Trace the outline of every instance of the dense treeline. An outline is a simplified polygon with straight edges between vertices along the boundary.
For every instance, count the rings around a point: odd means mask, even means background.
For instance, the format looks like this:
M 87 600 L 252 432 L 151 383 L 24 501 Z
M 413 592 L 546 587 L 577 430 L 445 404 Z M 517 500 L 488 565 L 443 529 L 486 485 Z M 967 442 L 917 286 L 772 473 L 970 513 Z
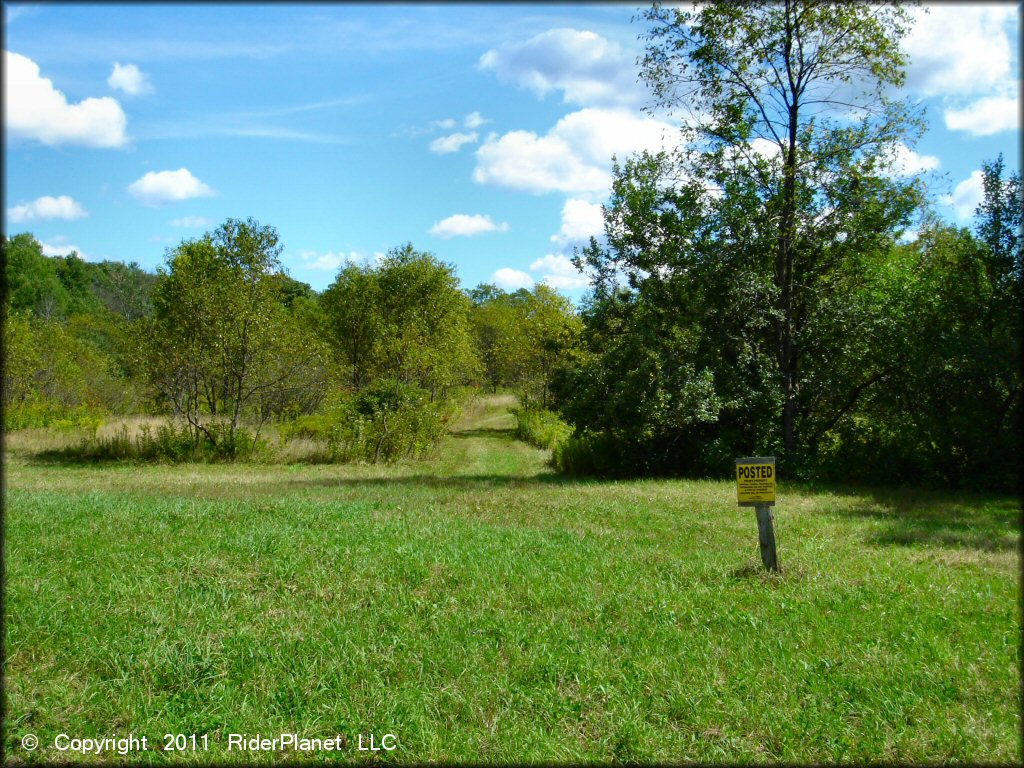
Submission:
M 1019 470 L 1021 414 L 1020 322 L 1023 315 L 1020 173 L 1005 179 L 1001 161 L 985 165 L 985 200 L 978 209 L 974 231 L 927 220 L 913 242 L 902 242 L 894 235 L 878 249 L 849 255 L 820 296 L 814 325 L 800 339 L 809 361 L 802 366 L 797 450 L 786 457 L 779 418 L 783 396 L 772 351 L 774 337 L 765 310 L 766 280 L 741 265 L 745 253 L 731 254 L 727 243 L 708 242 L 714 257 L 694 260 L 684 270 L 636 280 L 634 287 L 602 282 L 580 310 L 585 324 L 583 349 L 556 379 L 556 403 L 576 433 L 557 453 L 563 470 L 618 475 L 658 473 L 723 476 L 739 455 L 785 455 L 790 475 L 840 480 L 926 483 L 1014 489 Z M 586 254 L 595 260 L 608 256 L 594 243 Z M 619 195 L 609 210 L 616 216 Z M 745 255 L 756 266 L 757 252 Z M 679 244 L 666 236 L 665 248 Z
M 134 265 L 86 262 L 74 255 L 47 258 L 36 238 L 24 233 L 3 241 L 6 282 L 4 403 L 7 428 L 92 425 L 112 415 L 165 414 L 180 420 L 181 427 L 165 426 L 153 439 L 92 441 L 84 450 L 90 456 L 194 459 L 246 457 L 258 446 L 264 425 L 273 421 L 285 437 L 318 440 L 326 446 L 318 457 L 327 460 L 385 460 L 424 454 L 438 440 L 469 386 L 518 391 L 525 405 L 546 403 L 553 373 L 564 349 L 577 341 L 580 323 L 570 302 L 545 286 L 509 294 L 489 284 L 464 292 L 452 266 L 409 244 L 392 250 L 379 264 L 345 266 L 322 294 L 287 276 L 280 261 L 281 245 L 275 228 L 250 221 L 230 220 L 200 238 L 184 241 L 168 253 L 166 263 L 154 276 Z
M 39 242 L 27 232 L 4 240 L 4 357 L 3 400 L 6 429 L 74 422 L 98 418 L 103 413 L 145 411 L 149 405 L 138 384 L 140 372 L 133 338 L 136 322 L 152 313 L 151 292 L 157 277 L 132 264 L 116 262 L 88 263 L 73 253 L 65 257 L 45 257 Z

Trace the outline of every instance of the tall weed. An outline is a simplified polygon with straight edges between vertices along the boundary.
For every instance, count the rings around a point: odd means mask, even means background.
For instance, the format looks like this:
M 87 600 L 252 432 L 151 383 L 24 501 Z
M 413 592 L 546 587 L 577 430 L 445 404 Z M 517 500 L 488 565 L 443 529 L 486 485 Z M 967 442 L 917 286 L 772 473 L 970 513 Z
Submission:
M 176 463 L 229 461 L 250 458 L 264 447 L 263 443 L 255 440 L 253 434 L 244 428 L 236 428 L 232 436 L 227 425 L 218 424 L 210 425 L 211 436 L 190 429 L 188 424 L 172 424 L 158 425 L 155 430 L 148 424 L 142 424 L 137 435 L 132 435 L 127 425 L 111 435 L 94 435 L 84 438 L 79 445 L 48 453 L 52 457 L 84 461 L 134 461 Z
M 549 410 L 533 407 L 513 409 L 517 424 L 515 434 L 516 438 L 542 449 L 552 450 L 571 436 L 573 431 L 571 426 L 566 423 L 555 413 Z

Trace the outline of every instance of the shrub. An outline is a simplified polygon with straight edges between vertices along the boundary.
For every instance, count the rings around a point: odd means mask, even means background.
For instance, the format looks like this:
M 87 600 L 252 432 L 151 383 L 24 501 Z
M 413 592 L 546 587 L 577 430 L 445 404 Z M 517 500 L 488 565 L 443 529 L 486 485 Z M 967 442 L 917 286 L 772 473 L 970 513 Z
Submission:
M 284 442 L 294 439 L 323 440 L 327 445 L 326 459 L 333 462 L 367 461 L 372 462 L 390 462 L 403 458 L 419 458 L 428 454 L 447 431 L 447 426 L 457 410 L 454 400 L 450 398 L 431 402 L 427 390 L 392 380 L 385 380 L 337 401 L 324 413 L 300 417 L 281 427 L 279 432 Z
M 551 450 L 570 437 L 572 433 L 572 427 L 567 424 L 555 413 L 549 410 L 533 407 L 513 409 L 517 424 L 515 434 L 518 439 L 540 448 Z
M 624 454 L 622 442 L 602 433 L 589 433 L 582 435 L 569 437 L 559 443 L 553 448 L 552 463 L 559 472 L 569 475 L 582 476 L 617 476 L 623 472 Z

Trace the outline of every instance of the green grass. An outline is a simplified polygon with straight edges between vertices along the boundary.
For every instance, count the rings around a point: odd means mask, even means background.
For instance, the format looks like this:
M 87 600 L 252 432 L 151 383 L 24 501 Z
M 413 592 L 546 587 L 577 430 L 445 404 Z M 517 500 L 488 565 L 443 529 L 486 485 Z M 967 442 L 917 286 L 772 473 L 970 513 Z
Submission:
M 167 732 L 210 734 L 210 752 L 132 754 L 118 761 L 271 762 L 282 758 L 374 760 L 355 746 L 359 734 L 397 734 L 396 762 L 428 761 L 1015 762 L 1021 761 L 1019 509 L 1016 499 L 928 492 L 800 488 L 781 482 L 776 518 L 782 575 L 769 576 L 760 568 L 754 512 L 736 507 L 733 483 L 684 481 L 586 482 L 561 480 L 545 465 L 549 454 L 513 440 L 512 400 L 493 399 L 469 411 L 433 461 L 382 466 L 286 465 L 89 466 L 36 463 L 25 453 L 9 453 L 6 467 L 5 746 L 9 761 L 84 759 L 53 750 L 54 735 L 148 735 L 151 748 Z M 342 753 L 287 754 L 226 752 L 227 733 L 347 737 Z M 28 732 L 40 736 L 41 748 L 27 754 L 19 744 Z

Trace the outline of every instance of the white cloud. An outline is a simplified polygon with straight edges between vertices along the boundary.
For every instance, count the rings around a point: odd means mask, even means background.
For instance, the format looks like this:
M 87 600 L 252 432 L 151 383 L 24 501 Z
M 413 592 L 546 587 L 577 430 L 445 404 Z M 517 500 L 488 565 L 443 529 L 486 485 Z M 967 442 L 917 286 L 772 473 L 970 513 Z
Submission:
M 751 150 L 756 154 L 766 159 L 772 159 L 781 156 L 782 150 L 778 143 L 774 141 L 759 137 L 750 142 Z
M 667 123 L 622 109 L 605 109 L 590 108 L 567 114 L 544 136 L 523 130 L 512 131 L 500 136 L 492 133 L 476 153 L 477 162 L 473 180 L 538 194 L 554 191 L 579 194 L 605 194 L 610 190 L 612 155 L 623 157 L 633 152 L 644 150 L 656 151 L 664 147 L 675 129 Z
M 48 241 L 40 241 L 43 254 L 50 257 L 63 256 L 67 256 L 73 252 L 77 253 L 78 257 L 84 260 L 91 260 L 77 245 L 70 242 L 68 238 L 64 236 L 57 236 Z
M 61 219 L 72 220 L 82 218 L 88 215 L 87 211 L 76 201 L 71 197 L 64 194 L 58 197 L 43 196 L 30 203 L 21 204 L 9 209 L 7 213 L 11 221 L 18 223 L 42 219 Z
M 671 124 L 622 109 L 613 110 L 590 108 L 565 115 L 555 126 L 553 133 L 563 138 L 592 162 L 610 164 L 612 155 L 622 155 L 643 150 L 656 151 L 665 147 L 669 138 L 676 135 L 677 129 Z
M 304 265 L 307 269 L 333 272 L 339 269 L 342 264 L 348 263 L 348 259 L 344 254 L 329 252 L 321 254 L 317 254 L 313 252 L 304 252 L 300 255 L 307 263 Z
M 457 152 L 464 144 L 478 141 L 478 135 L 476 132 L 466 133 L 457 132 L 450 135 L 438 138 L 430 143 L 429 149 L 436 154 L 447 154 Z
M 903 144 L 897 144 L 893 148 L 891 153 L 887 159 L 888 170 L 887 174 L 891 177 L 905 177 L 928 171 L 936 170 L 941 165 L 940 158 L 930 155 L 922 155 Z
M 17 5 L 3 4 L 4 24 L 9 25 L 20 18 L 35 15 L 39 12 L 40 8 L 34 5 Z
M 560 137 L 549 135 L 541 138 L 529 131 L 511 131 L 499 137 L 491 135 L 476 152 L 477 163 L 473 176 L 475 182 L 494 184 L 518 190 L 539 193 L 554 191 L 571 192 L 601 192 L 610 189 L 611 177 L 607 171 L 589 164 L 574 153 L 572 148 Z
M 187 228 L 200 228 L 214 225 L 214 220 L 199 216 L 188 216 L 174 219 L 169 222 L 171 226 Z
M 319 270 L 332 272 L 336 271 L 343 265 L 357 261 L 360 255 L 355 252 L 347 253 L 330 251 L 323 253 L 311 250 L 306 250 L 299 253 L 299 257 L 304 263 L 301 267 L 311 270 Z
M 587 287 L 590 283 L 590 279 L 585 275 L 576 269 L 571 260 L 563 254 L 548 254 L 534 261 L 530 266 L 531 272 L 544 272 L 543 281 L 553 288 L 569 290 Z
M 5 126 L 10 137 L 34 140 L 50 146 L 69 144 L 106 148 L 123 146 L 126 142 L 126 117 L 119 103 L 111 97 L 87 98 L 76 104 L 69 104 L 65 95 L 54 87 L 52 81 L 41 76 L 39 66 L 28 57 L 5 50 L 5 111 Z
M 562 221 L 560 231 L 551 237 L 551 241 L 563 247 L 572 242 L 579 242 L 588 240 L 592 236 L 597 236 L 602 234 L 604 230 L 604 223 L 602 205 L 595 203 L 591 203 L 581 199 L 571 198 L 565 201 L 562 211 Z
M 974 136 L 987 136 L 1003 131 L 1020 129 L 1020 107 L 1016 82 L 1013 88 L 1005 88 L 1005 93 L 983 97 L 960 109 L 945 109 L 944 118 L 946 128 L 953 131 L 965 131 Z
M 945 195 L 940 198 L 940 202 L 955 208 L 959 219 L 966 220 L 972 217 L 977 207 L 982 202 L 984 193 L 983 184 L 983 175 L 981 170 L 974 170 L 969 177 L 958 184 L 951 195 Z
M 214 196 L 215 191 L 195 177 L 185 167 L 174 171 L 149 172 L 128 187 L 130 194 L 144 204 L 153 206 L 200 197 Z
M 910 59 L 907 75 L 907 87 L 926 96 L 943 95 L 971 95 L 984 94 L 1010 79 L 1012 67 L 1011 35 L 1016 35 L 1015 23 L 1018 11 L 1014 4 L 938 4 L 910 9 L 915 23 L 902 44 Z
M 345 265 L 354 264 L 364 266 L 375 263 L 379 264 L 386 255 L 381 252 L 375 252 L 371 256 L 355 250 L 347 252 L 341 251 L 328 251 L 323 253 L 313 250 L 303 250 L 298 253 L 298 257 L 303 263 L 299 265 L 302 269 L 335 272 Z
M 432 126 L 440 128 L 444 130 L 449 130 L 453 129 L 456 125 L 456 121 L 450 117 L 445 119 L 436 121 L 433 121 Z
M 150 93 L 154 90 L 147 76 L 134 64 L 122 65 L 115 61 L 111 75 L 107 79 L 108 86 L 115 90 L 120 90 L 129 95 L 140 95 Z
M 476 215 L 456 214 L 434 224 L 428 233 L 446 239 L 457 237 L 467 237 L 489 232 L 503 232 L 508 230 L 508 224 L 503 222 L 499 224 L 494 223 L 489 216 L 474 214 Z
M 542 98 L 552 91 L 562 90 L 564 102 L 582 105 L 637 105 L 644 99 L 644 92 L 637 82 L 637 70 L 633 54 L 625 52 L 621 46 L 589 31 L 562 28 L 545 31 L 522 43 L 510 43 L 488 51 L 480 58 L 478 66 L 482 69 L 495 71 L 498 79 L 532 91 Z
M 483 117 L 478 111 L 474 111 L 465 117 L 464 124 L 468 129 L 475 129 L 491 121 Z
M 517 270 L 509 268 L 500 268 L 491 275 L 490 282 L 503 290 L 512 291 L 522 288 L 531 288 L 534 284 L 533 278 L 527 273 Z

